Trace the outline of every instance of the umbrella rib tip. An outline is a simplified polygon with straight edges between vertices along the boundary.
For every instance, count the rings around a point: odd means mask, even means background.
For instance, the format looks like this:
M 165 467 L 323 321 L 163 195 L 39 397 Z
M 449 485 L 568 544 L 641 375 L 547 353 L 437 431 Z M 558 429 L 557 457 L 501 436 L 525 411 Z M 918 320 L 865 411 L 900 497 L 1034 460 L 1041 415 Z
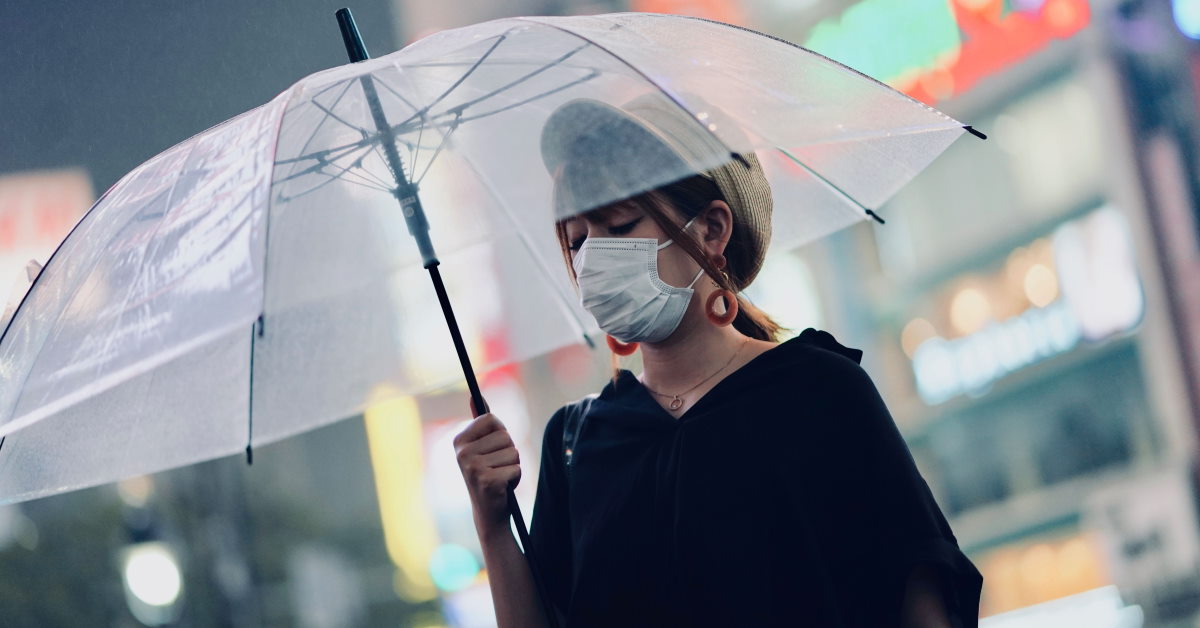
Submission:
M 970 125 L 966 125 L 962 128 L 968 132 L 982 140 L 988 140 L 987 135 L 981 132 Z

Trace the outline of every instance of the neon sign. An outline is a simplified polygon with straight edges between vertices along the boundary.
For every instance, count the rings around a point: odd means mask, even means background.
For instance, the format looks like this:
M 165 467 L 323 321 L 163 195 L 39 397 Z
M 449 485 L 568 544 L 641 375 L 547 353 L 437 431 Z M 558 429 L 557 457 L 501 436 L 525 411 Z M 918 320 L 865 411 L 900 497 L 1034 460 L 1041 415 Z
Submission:
M 1066 39 L 1083 28 L 1091 21 L 1088 0 L 865 0 L 845 10 L 841 16 L 823 21 L 815 26 L 804 46 L 834 59 L 889 84 L 921 101 L 933 103 L 966 91 L 983 78 L 1016 63 L 1057 39 Z

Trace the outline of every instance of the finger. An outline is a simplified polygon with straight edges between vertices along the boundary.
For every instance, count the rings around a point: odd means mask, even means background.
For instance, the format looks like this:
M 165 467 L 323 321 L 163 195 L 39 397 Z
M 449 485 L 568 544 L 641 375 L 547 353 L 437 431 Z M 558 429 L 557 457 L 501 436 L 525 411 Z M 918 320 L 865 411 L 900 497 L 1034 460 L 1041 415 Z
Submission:
M 501 449 L 480 457 L 480 461 L 485 467 L 494 468 L 499 468 L 519 464 L 519 455 L 518 450 L 514 447 L 510 447 Z
M 465 445 L 478 439 L 498 429 L 503 429 L 504 427 L 500 420 L 490 413 L 485 413 L 472 420 L 466 428 L 455 437 L 454 442 L 456 448 Z
M 490 433 L 474 441 L 467 443 L 460 448 L 460 455 L 465 456 L 473 456 L 489 454 L 502 449 L 514 446 L 513 440 L 507 430 L 501 429 Z
M 501 486 L 516 486 L 519 482 L 521 475 L 521 469 L 519 464 L 515 464 L 506 466 L 494 468 L 489 471 L 489 477 Z

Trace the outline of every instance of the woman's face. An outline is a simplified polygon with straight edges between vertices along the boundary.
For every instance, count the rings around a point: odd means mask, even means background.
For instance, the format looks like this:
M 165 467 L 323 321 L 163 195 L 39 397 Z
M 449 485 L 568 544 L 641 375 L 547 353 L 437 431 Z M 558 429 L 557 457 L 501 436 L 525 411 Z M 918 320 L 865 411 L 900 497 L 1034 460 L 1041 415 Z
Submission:
M 661 243 L 666 241 L 667 237 L 656 221 L 634 203 L 623 203 L 585 213 L 566 220 L 564 224 L 572 261 L 578 254 L 580 248 L 588 238 L 649 238 Z M 680 246 L 672 245 L 658 251 L 658 269 L 660 278 L 669 285 L 682 287 L 688 285 L 695 276 L 700 267 Z M 691 236 L 703 241 L 701 221 L 697 220 L 686 230 Z M 668 214 L 681 228 L 686 221 L 681 213 L 672 208 Z

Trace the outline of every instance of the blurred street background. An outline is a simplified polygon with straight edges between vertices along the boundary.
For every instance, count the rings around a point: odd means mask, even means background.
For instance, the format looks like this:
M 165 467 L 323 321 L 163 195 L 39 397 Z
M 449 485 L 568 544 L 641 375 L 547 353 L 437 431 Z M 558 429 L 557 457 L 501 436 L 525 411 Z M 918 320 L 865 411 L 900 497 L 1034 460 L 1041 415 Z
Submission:
M 688 14 L 738 24 L 804 45 L 927 102 L 990 135 L 989 142 L 960 141 L 879 212 L 888 224 L 865 223 L 793 252 L 777 251 L 763 272 L 776 292 L 748 290 L 750 298 L 795 332 L 814 326 L 865 352 L 863 363 L 881 390 L 962 546 L 985 576 L 981 614 L 988 628 L 1200 626 L 1200 527 L 1197 514 L 1197 433 L 1200 416 L 1200 0 L 361 0 L 351 7 L 373 56 L 382 56 L 436 30 L 512 15 L 639 11 Z M 495 625 L 466 493 L 449 441 L 469 418 L 465 391 L 451 390 L 386 403 L 321 430 L 256 450 L 253 467 L 237 457 L 0 508 L 0 626 L 355 626 L 470 627 Z M 268 100 L 307 74 L 347 62 L 332 13 L 347 0 L 2 2 L 0 14 L 0 294 L 10 308 L 50 253 L 99 195 L 140 162 L 198 132 Z M 525 477 L 517 493 L 529 520 L 544 423 L 559 405 L 599 389 L 608 375 L 608 353 L 577 346 L 482 375 L 483 393 L 520 443 Z M 448 337 L 438 336 L 426 351 L 448 353 Z M 487 352 L 489 338 L 472 338 L 472 351 Z

